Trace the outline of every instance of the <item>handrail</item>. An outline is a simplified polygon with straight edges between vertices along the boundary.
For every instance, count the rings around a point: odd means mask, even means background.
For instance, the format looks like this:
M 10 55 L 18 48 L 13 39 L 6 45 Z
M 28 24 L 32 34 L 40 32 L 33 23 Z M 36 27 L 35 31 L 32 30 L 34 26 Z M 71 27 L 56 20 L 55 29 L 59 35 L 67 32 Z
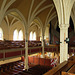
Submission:
M 62 72 L 62 75 L 75 75 L 75 74 L 64 72 Z
M 71 73 L 75 72 L 75 65 L 71 66 L 73 67 L 67 72 Z
M 59 70 L 59 73 L 61 69 L 66 65 L 67 65 L 67 63 L 69 62 L 65 61 L 63 62 L 54 68 L 44 74 L 45 75 L 55 75 L 53 74 L 57 75 L 56 74 Z
M 14 48 L 10 49 L 6 49 L 0 50 L 1 53 L 6 52 L 18 51 L 24 50 L 26 48 Z M 31 49 L 42 48 L 41 46 L 37 47 L 30 47 L 27 49 Z

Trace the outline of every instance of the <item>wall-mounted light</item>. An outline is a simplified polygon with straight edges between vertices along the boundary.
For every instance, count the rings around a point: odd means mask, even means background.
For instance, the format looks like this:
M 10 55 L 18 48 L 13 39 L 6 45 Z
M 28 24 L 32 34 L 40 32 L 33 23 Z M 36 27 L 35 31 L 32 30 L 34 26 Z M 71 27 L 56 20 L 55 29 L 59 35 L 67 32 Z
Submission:
M 67 42 L 65 43 L 69 43 L 69 38 L 65 38 L 67 39 L 63 41 Z

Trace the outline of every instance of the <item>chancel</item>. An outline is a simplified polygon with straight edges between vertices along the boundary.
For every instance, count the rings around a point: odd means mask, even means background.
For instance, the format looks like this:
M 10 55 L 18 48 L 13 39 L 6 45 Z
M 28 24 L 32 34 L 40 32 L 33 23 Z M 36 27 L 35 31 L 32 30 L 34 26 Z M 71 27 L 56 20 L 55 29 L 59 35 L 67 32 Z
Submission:
M 75 21 L 75 0 L 0 0 L 0 75 L 75 75 Z

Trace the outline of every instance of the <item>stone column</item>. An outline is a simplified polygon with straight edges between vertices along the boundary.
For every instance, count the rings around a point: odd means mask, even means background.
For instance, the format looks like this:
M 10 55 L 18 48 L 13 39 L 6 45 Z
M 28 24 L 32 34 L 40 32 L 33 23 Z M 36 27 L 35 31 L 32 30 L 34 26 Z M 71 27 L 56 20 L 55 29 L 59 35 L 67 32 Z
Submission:
M 68 58 L 68 43 L 67 43 L 63 40 L 67 40 L 65 39 L 68 38 L 68 30 L 69 24 L 65 25 L 67 24 L 61 24 L 60 26 L 59 24 L 60 30 L 60 63 L 64 62 L 66 60 L 67 62 Z
M 45 44 L 44 39 L 44 29 L 42 29 L 42 56 L 44 57 L 45 56 L 44 51 L 44 42 Z
M 26 30 L 25 37 L 25 69 L 27 69 L 27 71 L 29 67 L 28 66 L 28 32 Z
M 10 35 L 9 37 L 10 33 L 10 27 L 8 25 L 8 40 L 10 40 Z
M 46 39 L 46 43 L 49 43 L 49 26 L 47 26 L 45 32 Z

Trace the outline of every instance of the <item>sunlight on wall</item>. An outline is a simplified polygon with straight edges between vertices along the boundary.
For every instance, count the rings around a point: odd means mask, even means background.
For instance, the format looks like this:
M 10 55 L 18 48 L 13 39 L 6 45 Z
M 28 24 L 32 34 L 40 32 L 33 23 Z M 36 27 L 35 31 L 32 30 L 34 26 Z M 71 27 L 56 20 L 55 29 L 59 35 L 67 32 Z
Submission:
M 23 33 L 21 29 L 19 32 L 19 39 L 17 40 L 23 40 Z
M 33 40 L 36 40 L 36 32 L 34 32 L 33 35 Z
M 31 30 L 30 35 L 30 40 L 36 40 L 36 32 L 33 33 Z
M 0 40 L 3 40 L 3 31 L 1 27 L 0 30 Z
M 16 28 L 13 33 L 13 38 L 14 42 L 16 40 L 18 40 L 18 30 Z
M 21 29 L 18 34 L 18 30 L 16 28 L 13 33 L 13 40 L 15 41 L 19 40 L 23 40 L 23 33 Z
M 30 40 L 33 40 L 33 34 L 31 30 L 30 35 Z

